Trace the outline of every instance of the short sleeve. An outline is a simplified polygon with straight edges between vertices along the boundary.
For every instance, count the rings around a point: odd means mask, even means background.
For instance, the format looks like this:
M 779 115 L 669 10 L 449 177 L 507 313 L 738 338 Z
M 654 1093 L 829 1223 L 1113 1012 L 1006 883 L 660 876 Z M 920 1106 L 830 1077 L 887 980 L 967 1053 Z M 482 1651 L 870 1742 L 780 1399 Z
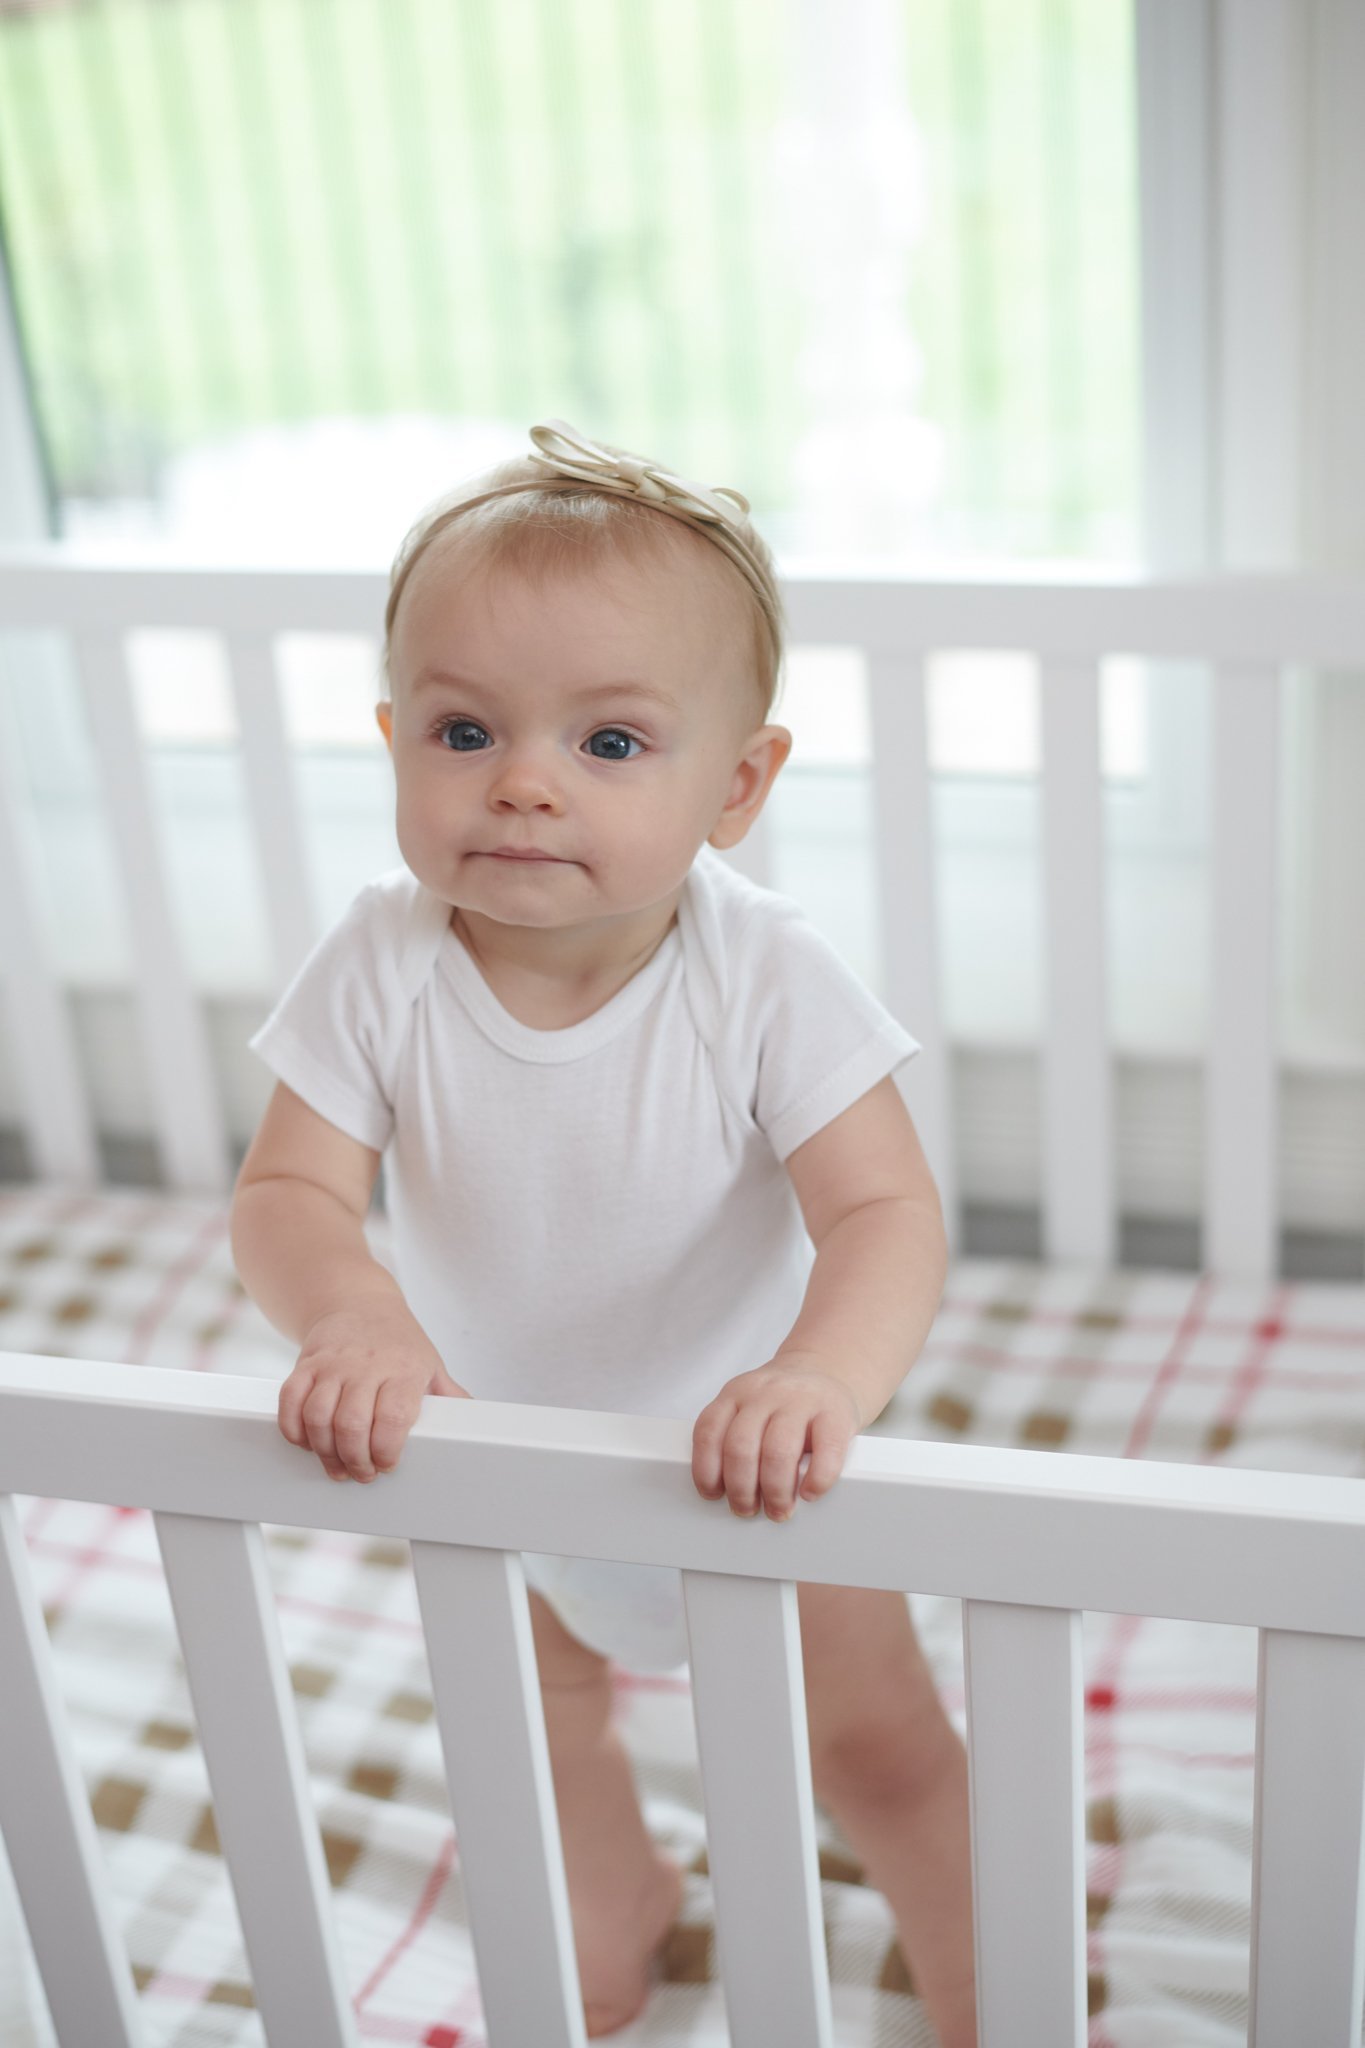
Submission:
M 747 1092 L 753 1116 L 781 1161 L 920 1049 L 917 1041 L 897 1022 L 836 949 L 796 906 L 777 898 L 754 915 L 738 937 L 731 966 L 732 1016 L 741 1036 L 732 1049 L 748 1066 Z
M 391 898 L 373 882 L 362 889 L 340 921 L 314 947 L 265 1021 L 247 1043 L 273 1073 L 323 1117 L 355 1140 L 382 1152 L 393 1130 L 391 1051 L 402 999 L 392 927 Z

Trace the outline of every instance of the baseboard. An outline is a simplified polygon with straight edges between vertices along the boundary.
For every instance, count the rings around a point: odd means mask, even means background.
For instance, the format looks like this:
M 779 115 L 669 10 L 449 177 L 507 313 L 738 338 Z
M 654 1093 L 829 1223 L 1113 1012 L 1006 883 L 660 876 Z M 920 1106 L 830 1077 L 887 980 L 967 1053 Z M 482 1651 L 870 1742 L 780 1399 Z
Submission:
M 1119 1264 L 1129 1269 L 1197 1272 L 1200 1268 L 1201 1230 L 1195 1218 L 1130 1215 L 1119 1218 Z M 1290 1228 L 1280 1232 L 1280 1275 L 1287 1279 L 1329 1281 L 1356 1285 L 1365 1279 L 1365 1233 Z M 1034 1261 L 1042 1256 L 1041 1213 L 1036 1206 L 968 1202 L 964 1205 L 960 1244 L 966 1256 Z

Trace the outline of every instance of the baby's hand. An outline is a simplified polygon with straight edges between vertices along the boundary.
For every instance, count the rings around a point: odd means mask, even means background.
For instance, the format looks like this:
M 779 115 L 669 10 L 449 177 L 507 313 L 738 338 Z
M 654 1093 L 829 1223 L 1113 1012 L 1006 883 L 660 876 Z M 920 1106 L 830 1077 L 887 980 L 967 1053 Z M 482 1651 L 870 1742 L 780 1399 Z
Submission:
M 356 1303 L 324 1314 L 308 1330 L 295 1365 L 280 1390 L 278 1413 L 280 1429 L 291 1444 L 316 1452 L 330 1478 L 368 1481 L 395 1465 L 426 1393 L 469 1397 L 449 1375 L 435 1349 L 404 1301 L 392 1295 Z
M 773 1362 L 730 1380 L 701 1413 L 694 1426 L 692 1470 L 697 1489 L 707 1500 L 727 1497 L 732 1513 L 753 1516 L 761 1505 L 772 1520 L 783 1521 L 792 1514 L 797 1494 L 810 1501 L 825 1493 L 840 1475 L 850 1442 L 862 1424 L 854 1396 L 845 1383 L 810 1354 L 804 1359 L 793 1353 L 789 1362 Z M 810 1464 L 803 1481 L 798 1470 L 807 1451 Z

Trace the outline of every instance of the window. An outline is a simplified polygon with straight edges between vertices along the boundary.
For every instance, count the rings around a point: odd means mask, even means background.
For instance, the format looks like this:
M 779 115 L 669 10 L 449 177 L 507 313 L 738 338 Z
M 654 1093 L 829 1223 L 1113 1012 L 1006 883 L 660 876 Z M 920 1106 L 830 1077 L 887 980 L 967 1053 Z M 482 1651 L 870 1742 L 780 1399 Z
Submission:
M 938 558 L 1131 557 L 1137 534 L 1137 266 L 1129 0 L 864 0 L 851 11 L 784 0 L 582 0 L 408 0 L 90 0 L 88 5 L 0 10 L 0 175 L 16 301 L 63 533 L 141 537 L 224 555 L 386 561 L 419 505 L 457 476 L 523 446 L 526 421 L 555 412 L 707 480 L 740 481 L 781 555 L 925 567 Z M 1027 677 L 970 656 L 938 672 L 932 732 L 952 867 L 1000 859 L 1029 829 L 1034 731 Z M 785 700 L 798 740 L 777 811 L 784 883 L 821 898 L 868 856 L 859 680 L 836 650 L 801 652 Z M 159 749 L 167 828 L 184 839 L 178 873 L 224 868 L 204 836 L 227 830 L 239 797 L 214 649 L 149 635 L 137 648 L 140 712 Z M 314 804 L 319 874 L 346 877 L 385 790 L 363 661 L 336 646 L 292 649 L 286 683 Z M 1108 695 L 1110 756 L 1129 792 L 1153 780 L 1142 685 L 1130 676 Z M 33 734 L 29 754 L 53 832 L 78 829 L 75 712 L 68 753 Z M 265 944 L 244 904 L 199 971 L 249 980 L 263 972 Z M 68 920 L 105 959 L 117 919 Z M 870 935 L 844 932 L 859 967 L 875 974 Z M 1001 984 L 995 992 L 1016 1029 L 1029 1004 Z M 840 717 L 810 709 L 838 672 Z
M 704 478 L 739 477 L 780 550 L 916 562 L 928 555 L 1133 557 L 1137 539 L 1137 271 L 1128 0 L 1059 8 L 1039 0 L 864 0 L 851 11 L 781 0 L 615 0 L 407 0 L 91 0 L 81 6 L 0 7 L 0 179 L 19 314 L 64 532 L 143 531 L 289 553 L 314 544 L 386 560 L 421 497 L 522 441 L 526 421 L 554 412 Z

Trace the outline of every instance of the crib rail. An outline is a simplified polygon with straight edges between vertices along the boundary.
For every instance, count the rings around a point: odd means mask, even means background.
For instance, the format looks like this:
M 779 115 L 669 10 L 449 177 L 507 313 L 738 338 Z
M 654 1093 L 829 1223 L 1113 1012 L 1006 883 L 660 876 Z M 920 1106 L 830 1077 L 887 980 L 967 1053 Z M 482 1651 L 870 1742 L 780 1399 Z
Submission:
M 1113 654 L 1208 663 L 1215 673 L 1211 976 L 1205 1120 L 1205 1265 L 1219 1274 L 1257 1276 L 1273 1269 L 1277 1244 L 1274 1009 L 1277 728 L 1281 673 L 1291 664 L 1365 665 L 1365 587 L 1302 579 L 936 581 L 793 573 L 785 588 L 794 643 L 854 646 L 866 656 L 872 712 L 881 945 L 889 1003 L 925 1045 L 905 1084 L 952 1216 L 956 1183 L 949 1068 L 938 990 L 924 685 L 928 658 L 955 649 L 1020 651 L 1037 657 L 1042 678 L 1046 1023 L 1043 1038 L 1043 1201 L 1045 1249 L 1052 1258 L 1109 1261 L 1116 1243 L 1112 1060 L 1106 1025 L 1104 862 L 1097 705 L 1099 664 Z M 137 991 L 164 1170 L 175 1187 L 221 1191 L 230 1179 L 229 1148 L 198 1006 L 171 918 L 147 771 L 129 688 L 124 638 L 137 627 L 200 628 L 222 636 L 235 694 L 253 837 L 267 886 L 275 985 L 283 985 L 320 929 L 307 889 L 297 794 L 281 724 L 274 641 L 289 630 L 376 634 L 386 579 L 366 572 L 92 565 L 51 549 L 0 554 L 0 631 L 53 628 L 67 637 L 79 668 L 133 940 Z M 0 961 L 30 1152 L 41 1177 L 86 1186 L 98 1180 L 97 1149 L 66 1010 L 45 956 L 33 887 L 0 890 Z M 25 880 L 20 804 L 0 752 L 0 866 Z M 752 872 L 763 874 L 762 834 L 740 851 Z
M 827 2048 L 832 2038 L 819 1909 L 794 1584 L 802 1580 L 954 1595 L 963 1599 L 982 2048 L 1078 2047 L 1085 2037 L 1080 1614 L 1085 1609 L 1242 1623 L 1262 1631 L 1250 2039 L 1355 2048 L 1362 1990 L 1361 1877 L 1365 1758 L 1365 1492 L 1353 1481 L 884 1439 L 859 1439 L 836 1490 L 783 1525 L 738 1520 L 695 1496 L 685 1424 L 486 1403 L 427 1401 L 398 1471 L 368 1487 L 336 1486 L 278 1435 L 272 1384 L 97 1363 L 0 1354 L 0 1659 L 8 1739 L 0 1748 L 0 1816 L 64 2047 L 132 2048 L 138 2019 L 101 1882 L 94 1829 L 62 1724 L 53 1669 L 9 1495 L 24 1492 L 152 1509 L 267 2038 L 274 2044 L 353 2042 L 317 1834 L 259 1537 L 262 1521 L 411 1540 L 491 2042 L 581 2043 L 572 1938 L 519 1551 L 542 1550 L 682 1566 L 723 1978 L 735 2048 Z

